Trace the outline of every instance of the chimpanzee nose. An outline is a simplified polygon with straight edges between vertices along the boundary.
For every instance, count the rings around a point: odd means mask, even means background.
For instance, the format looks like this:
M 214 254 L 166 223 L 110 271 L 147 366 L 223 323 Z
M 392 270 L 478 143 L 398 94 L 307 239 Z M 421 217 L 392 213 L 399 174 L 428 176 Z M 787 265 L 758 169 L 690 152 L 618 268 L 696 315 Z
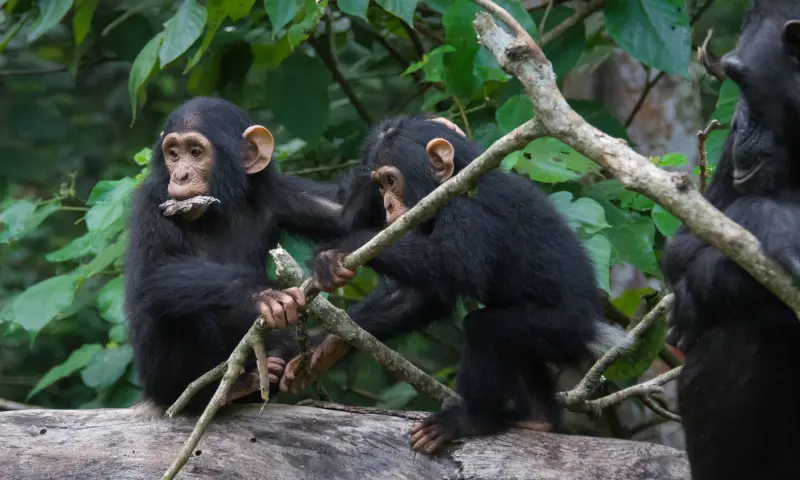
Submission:
M 189 181 L 189 172 L 185 170 L 182 171 L 176 172 L 173 176 L 173 181 L 178 184 L 181 185 Z

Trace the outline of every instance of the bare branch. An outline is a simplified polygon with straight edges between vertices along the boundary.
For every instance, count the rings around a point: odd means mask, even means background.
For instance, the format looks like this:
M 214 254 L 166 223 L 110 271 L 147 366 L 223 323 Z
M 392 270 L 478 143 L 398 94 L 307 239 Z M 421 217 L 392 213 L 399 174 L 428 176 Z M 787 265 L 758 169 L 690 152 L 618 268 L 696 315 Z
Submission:
M 673 173 L 662 170 L 628 147 L 624 141 L 612 137 L 588 124 L 583 118 L 571 109 L 557 87 L 555 75 L 549 62 L 527 33 L 514 28 L 517 38 L 512 37 L 495 23 L 491 16 L 480 12 L 473 24 L 478 34 L 479 40 L 495 56 L 503 70 L 517 77 L 523 85 L 534 106 L 537 132 L 557 138 L 608 170 L 625 186 L 655 201 L 683 222 L 694 234 L 733 260 L 797 313 L 800 312 L 800 296 L 790 276 L 774 262 L 762 253 L 759 241 L 754 236 L 713 207 L 692 185 L 690 175 L 678 172 Z M 500 8 L 489 0 L 474 0 L 482 5 L 491 3 L 493 12 Z
M 582 5 L 578 7 L 573 15 L 562 22 L 545 35 L 540 32 L 541 38 L 540 42 L 542 46 L 546 46 L 569 30 L 569 29 L 582 22 L 593 13 L 597 11 L 604 6 L 606 0 L 593 0 L 588 3 Z
M 709 29 L 703 43 L 696 49 L 698 59 L 703 66 L 708 74 L 721 82 L 725 81 L 727 77 L 721 64 L 720 58 L 711 51 L 709 46 L 713 33 L 713 29 Z
M 16 410 L 37 409 L 42 407 L 36 406 L 17 402 L 10 400 L 0 398 L 0 411 L 4 410 L 9 411 Z
M 174 416 L 182 411 L 194 395 L 204 387 L 223 377 L 227 367 L 227 361 L 220 364 L 191 383 L 187 387 L 178 399 L 165 411 L 170 418 Z
M 683 367 L 678 367 L 647 381 L 613 393 L 604 397 L 594 400 L 587 401 L 581 406 L 591 412 L 597 413 L 604 409 L 617 405 L 632 397 L 646 397 L 654 394 L 663 392 L 663 385 L 677 378 Z
M 683 422 L 680 416 L 674 413 L 663 407 L 650 396 L 645 396 L 640 399 L 646 406 L 654 412 L 663 417 L 670 420 L 677 422 Z

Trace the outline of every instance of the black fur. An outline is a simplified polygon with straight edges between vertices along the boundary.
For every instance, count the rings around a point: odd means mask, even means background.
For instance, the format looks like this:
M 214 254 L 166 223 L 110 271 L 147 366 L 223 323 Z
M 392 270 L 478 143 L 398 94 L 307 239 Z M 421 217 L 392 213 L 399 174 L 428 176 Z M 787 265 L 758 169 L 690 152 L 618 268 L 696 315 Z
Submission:
M 187 222 L 177 217 L 164 217 L 158 206 L 167 199 L 168 175 L 159 139 L 153 150 L 150 175 L 136 192 L 130 224 L 130 241 L 126 262 L 126 307 L 135 359 L 144 388 L 144 397 L 162 407 L 170 406 L 190 382 L 227 358 L 259 313 L 251 296 L 257 292 L 276 287 L 266 276 L 268 250 L 276 245 L 281 229 L 315 239 L 328 238 L 339 230 L 339 212 L 315 201 L 312 196 L 335 199 L 337 187 L 316 184 L 309 180 L 278 174 L 272 165 L 258 173 L 247 176 L 242 167 L 245 144 L 241 133 L 254 123 L 244 110 L 222 99 L 202 97 L 187 101 L 169 116 L 164 127 L 164 135 L 177 131 L 198 131 L 207 137 L 215 147 L 215 163 L 211 178 L 211 194 L 222 202 L 214 205 L 197 221 Z M 287 359 L 299 353 L 290 329 L 266 334 L 269 354 Z M 187 411 L 196 412 L 205 406 L 216 387 L 214 383 L 193 398 Z
M 438 210 L 436 215 L 381 253 L 367 264 L 384 277 L 382 286 L 364 302 L 348 311 L 358 324 L 381 339 L 427 326 L 433 320 L 452 313 L 457 296 L 471 297 L 486 306 L 469 314 L 464 323 L 465 347 L 457 378 L 458 391 L 465 401 L 447 405 L 434 418 L 455 437 L 499 431 L 513 421 L 535 419 L 560 424 L 561 410 L 555 400 L 555 382 L 547 368 L 547 361 L 573 365 L 590 356 L 586 345 L 597 337 L 596 321 L 602 317 L 593 268 L 579 240 L 545 195 L 525 178 L 493 170 L 478 182 L 476 195 L 457 197 Z M 405 202 L 410 208 L 439 185 L 424 146 L 434 137 L 446 138 L 455 148 L 455 173 L 459 172 L 480 154 L 479 147 L 451 129 L 422 117 L 388 119 L 375 128 L 365 143 L 362 178 L 380 165 L 398 166 L 405 180 Z M 360 206 L 373 215 L 361 217 L 367 228 L 355 231 L 343 241 L 322 247 L 348 252 L 356 250 L 380 230 L 374 203 L 377 187 L 361 187 L 372 192 Z M 318 255 L 312 264 L 315 275 L 326 283 L 330 280 L 328 266 Z M 379 219 L 385 219 L 382 207 Z
M 665 248 L 663 261 L 665 276 L 676 297 L 668 340 L 683 349 L 687 358 L 679 382 L 679 405 L 684 424 L 688 454 L 694 480 L 753 478 L 800 478 L 800 413 L 795 396 L 788 391 L 800 369 L 800 324 L 792 311 L 735 263 L 683 227 Z M 781 40 L 781 31 L 786 20 L 800 20 L 800 4 L 788 0 L 756 2 L 747 16 L 737 48 L 722 60 L 727 75 L 741 87 L 741 95 L 715 178 L 705 196 L 714 205 L 761 240 L 763 250 L 800 281 L 800 134 L 800 49 Z M 755 173 L 748 181 L 735 183 L 737 168 L 740 173 Z

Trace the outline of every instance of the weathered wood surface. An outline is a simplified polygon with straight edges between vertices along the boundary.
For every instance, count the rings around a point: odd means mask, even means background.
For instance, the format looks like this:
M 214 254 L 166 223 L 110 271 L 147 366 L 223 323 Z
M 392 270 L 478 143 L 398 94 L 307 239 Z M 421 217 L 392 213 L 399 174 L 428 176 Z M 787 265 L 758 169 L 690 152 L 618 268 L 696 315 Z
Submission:
M 683 452 L 660 445 L 620 440 L 549 434 L 518 430 L 456 444 L 439 456 L 414 455 L 408 448 L 407 431 L 413 420 L 386 415 L 362 414 L 300 406 L 268 405 L 260 415 L 258 406 L 234 407 L 223 412 L 214 421 L 178 478 L 346 480 L 359 479 L 507 479 L 601 480 L 689 479 L 688 465 Z M 193 418 L 147 418 L 133 409 L 106 409 L 102 410 L 27 410 L 0 413 L 0 479 L 159 479 L 192 430 Z

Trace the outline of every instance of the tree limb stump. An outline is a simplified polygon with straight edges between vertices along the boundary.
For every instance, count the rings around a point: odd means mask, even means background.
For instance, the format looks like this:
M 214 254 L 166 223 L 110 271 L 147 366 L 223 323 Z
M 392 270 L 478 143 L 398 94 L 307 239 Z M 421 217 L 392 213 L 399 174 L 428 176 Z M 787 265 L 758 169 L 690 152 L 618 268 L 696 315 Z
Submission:
M 414 455 L 409 449 L 407 432 L 414 420 L 394 416 L 285 405 L 268 405 L 260 416 L 258 406 L 226 406 L 210 426 L 193 455 L 178 477 L 184 479 L 344 479 L 543 479 L 596 480 L 689 479 L 688 463 L 683 452 L 661 445 L 615 439 L 560 435 L 515 429 L 505 433 L 455 443 L 439 456 Z M 170 464 L 194 426 L 195 419 L 184 415 L 174 418 L 146 418 L 135 409 L 102 409 L 98 410 L 25 410 L 0 413 L 0 462 L 3 479 L 158 479 Z

